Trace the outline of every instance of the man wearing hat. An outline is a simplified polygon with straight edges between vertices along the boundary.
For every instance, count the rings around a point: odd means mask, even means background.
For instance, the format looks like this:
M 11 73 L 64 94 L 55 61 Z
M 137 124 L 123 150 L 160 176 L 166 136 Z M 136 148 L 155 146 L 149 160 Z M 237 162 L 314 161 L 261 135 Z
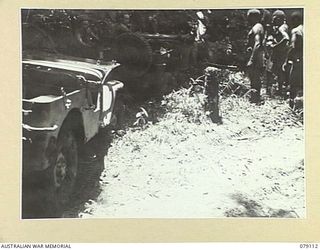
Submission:
M 264 64 L 263 53 L 263 49 L 264 29 L 261 23 L 261 14 L 259 10 L 255 9 L 250 9 L 247 14 L 247 17 L 249 24 L 252 27 L 248 34 L 248 44 L 247 51 L 249 54 L 249 59 L 247 63 L 248 70 L 248 74 L 251 84 L 251 89 L 252 89 L 250 101 L 257 104 L 260 103 L 261 79 L 261 75 L 263 71 Z

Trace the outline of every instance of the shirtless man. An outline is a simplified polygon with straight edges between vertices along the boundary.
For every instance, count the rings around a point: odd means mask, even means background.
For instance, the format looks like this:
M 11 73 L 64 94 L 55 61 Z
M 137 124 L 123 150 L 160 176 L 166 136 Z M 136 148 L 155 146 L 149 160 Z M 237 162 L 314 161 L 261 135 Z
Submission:
M 199 62 L 200 62 L 205 59 L 206 55 L 206 42 L 204 38 L 205 37 L 207 28 L 205 24 L 206 19 L 202 11 L 197 11 L 196 14 L 197 19 L 195 23 L 194 24 L 194 31 L 193 29 L 192 34 L 194 37 L 194 42 L 193 47 L 191 51 L 191 55 L 192 63 L 195 68 L 197 68 Z
M 292 29 L 291 33 L 290 48 L 288 54 L 288 58 L 284 64 L 282 68 L 290 68 L 289 85 L 290 83 L 290 108 L 295 106 L 295 100 L 303 98 L 303 20 L 302 15 L 298 12 L 294 12 L 291 16 L 291 20 L 293 29 Z
M 286 23 L 286 16 L 284 12 L 280 10 L 277 10 L 272 14 L 273 34 L 274 42 L 272 46 L 273 49 L 272 54 L 272 65 L 273 63 L 272 69 L 273 73 L 277 76 L 278 86 L 278 93 L 282 96 L 283 86 L 286 82 L 286 73 L 283 71 L 282 66 L 286 59 L 288 49 L 289 41 L 289 29 Z
M 262 18 L 262 22 L 264 29 L 264 39 L 263 43 L 264 47 L 265 67 L 266 90 L 266 92 L 270 97 L 272 92 L 272 87 L 274 80 L 274 76 L 272 70 L 273 65 L 272 58 L 272 53 L 273 49 L 272 47 L 274 43 L 274 39 L 272 29 L 272 15 L 270 11 L 266 9 L 262 9 L 262 14 L 263 12 Z
M 251 93 L 250 102 L 258 104 L 261 98 L 260 96 L 261 86 L 261 75 L 263 71 L 264 62 L 263 53 L 263 49 L 264 29 L 261 23 L 261 14 L 259 10 L 255 9 L 248 10 L 247 17 L 248 21 L 252 28 L 251 29 L 248 34 L 248 44 L 247 51 L 250 55 L 249 54 L 249 59 L 247 63 L 248 70 L 248 74 L 251 84 L 251 89 L 253 90 Z

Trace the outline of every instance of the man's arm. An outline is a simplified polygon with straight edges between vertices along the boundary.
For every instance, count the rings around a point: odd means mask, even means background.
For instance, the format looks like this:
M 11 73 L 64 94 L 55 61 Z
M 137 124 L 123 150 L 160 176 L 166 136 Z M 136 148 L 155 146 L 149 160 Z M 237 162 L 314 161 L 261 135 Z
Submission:
M 287 29 L 283 27 L 281 28 L 280 26 L 279 32 L 281 33 L 282 37 L 282 38 L 278 43 L 273 46 L 273 48 L 275 48 L 279 47 L 284 44 L 287 44 L 289 41 L 290 40 Z
M 254 41 L 255 41 L 254 46 L 253 46 L 251 55 L 247 64 L 247 66 L 251 66 L 253 63 L 253 61 L 256 57 L 258 49 L 261 45 L 261 36 L 259 30 L 255 31 L 253 32 L 255 32 Z
M 285 71 L 286 66 L 287 68 L 288 60 L 290 60 L 292 52 L 295 48 L 296 47 L 297 35 L 295 31 L 293 30 L 291 38 L 291 40 L 289 48 L 287 52 L 286 58 L 285 62 L 282 67 L 282 70 Z
M 296 32 L 293 32 L 292 35 L 290 46 L 289 50 L 288 51 L 288 59 L 290 59 L 292 51 L 294 51 L 296 47 L 297 36 Z

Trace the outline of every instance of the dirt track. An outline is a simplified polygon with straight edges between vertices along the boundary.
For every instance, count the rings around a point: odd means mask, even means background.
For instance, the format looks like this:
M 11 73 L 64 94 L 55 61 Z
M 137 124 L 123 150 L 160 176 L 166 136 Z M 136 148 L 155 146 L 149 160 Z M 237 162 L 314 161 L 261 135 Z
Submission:
M 99 217 L 110 218 L 136 218 L 143 217 L 162 218 L 243 217 L 305 217 L 304 180 L 304 134 L 303 125 L 295 120 L 285 102 L 271 99 L 261 106 L 252 105 L 244 98 L 227 98 L 221 102 L 223 125 L 212 124 L 201 111 L 197 115 L 184 112 L 199 112 L 202 95 L 197 95 L 192 98 L 187 97 L 185 90 L 171 94 L 164 103 L 168 111 L 159 122 L 140 129 L 129 129 L 125 135 L 114 140 L 105 159 L 105 169 L 100 178 L 101 192 L 97 199 L 88 201 L 79 216 L 85 218 Z

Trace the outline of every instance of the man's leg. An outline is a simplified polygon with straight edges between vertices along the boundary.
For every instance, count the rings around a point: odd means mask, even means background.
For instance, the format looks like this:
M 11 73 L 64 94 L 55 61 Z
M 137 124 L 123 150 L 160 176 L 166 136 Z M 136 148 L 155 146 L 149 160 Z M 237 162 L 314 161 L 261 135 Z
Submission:
M 290 99 L 289 104 L 291 108 L 294 108 L 294 101 L 297 96 L 303 97 L 303 68 L 302 63 L 298 62 L 297 62 L 293 64 L 291 73 L 290 78 Z
M 283 88 L 287 85 L 286 80 L 286 72 L 283 71 L 281 67 L 279 70 L 279 75 L 278 79 L 279 81 L 279 85 L 280 95 L 283 96 L 285 95 L 284 90 Z
M 281 74 L 282 72 L 282 64 L 280 67 L 280 63 L 279 61 L 274 59 L 272 70 L 273 73 L 276 77 L 277 88 L 276 93 L 279 95 L 283 94 L 282 93 L 282 86 L 283 78 Z
M 278 64 L 275 68 L 275 74 L 277 77 L 277 93 L 278 95 L 282 95 L 282 79 L 281 70 Z
M 191 50 L 191 65 L 193 66 L 197 66 L 198 60 L 198 43 L 196 42 L 194 42 L 192 47 Z
M 273 78 L 273 73 L 271 71 L 267 70 L 266 73 L 266 91 L 267 95 L 271 96 L 272 89 L 274 77 Z
M 187 70 L 190 66 L 190 59 L 191 55 L 192 45 L 186 44 L 182 44 L 180 49 L 181 57 L 181 65 L 180 69 L 183 70 Z
M 260 75 L 260 71 L 258 68 L 254 68 L 254 67 L 250 69 L 248 73 L 249 73 L 249 77 L 251 84 L 251 88 L 252 90 L 251 95 L 250 102 L 255 103 L 259 103 L 260 101 L 261 82 Z

